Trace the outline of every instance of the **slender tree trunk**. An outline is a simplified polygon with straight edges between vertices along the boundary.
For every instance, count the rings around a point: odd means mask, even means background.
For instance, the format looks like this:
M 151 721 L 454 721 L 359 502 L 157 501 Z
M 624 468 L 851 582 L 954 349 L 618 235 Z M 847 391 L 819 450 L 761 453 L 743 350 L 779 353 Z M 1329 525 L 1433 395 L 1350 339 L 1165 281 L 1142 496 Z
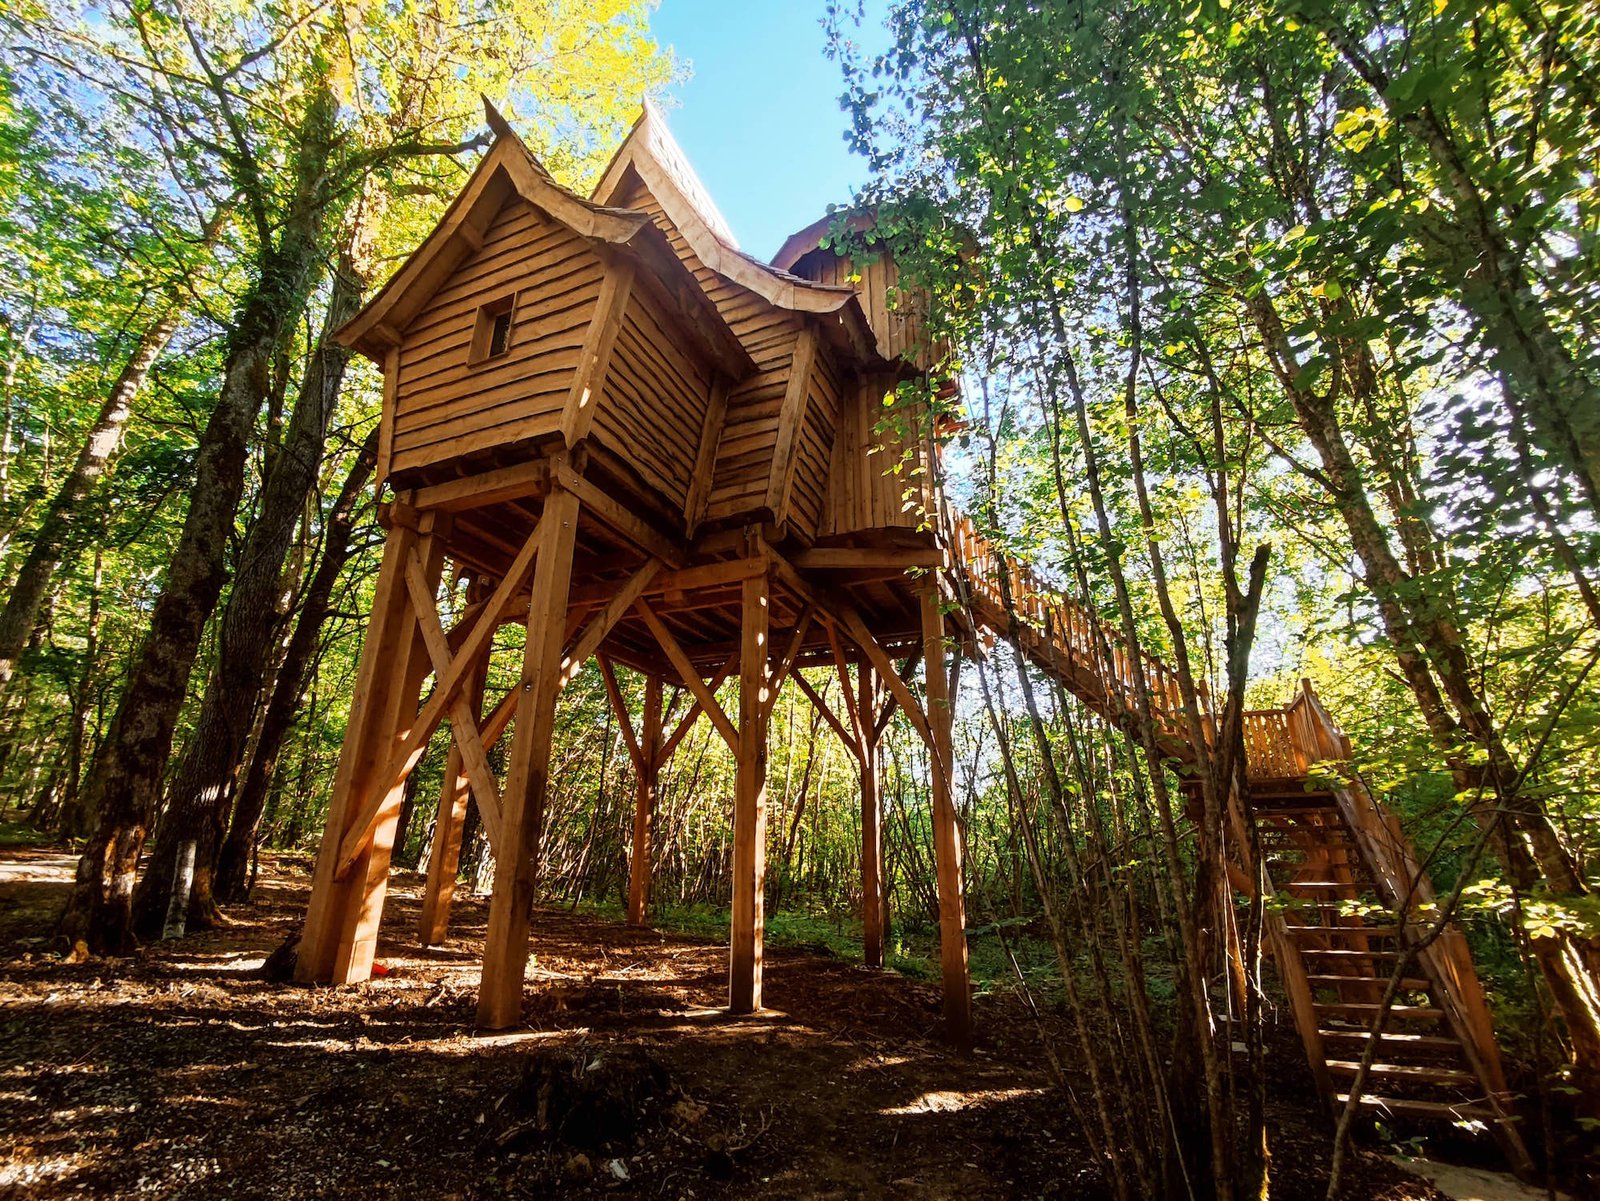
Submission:
M 1303 428 L 1321 460 L 1331 496 L 1342 518 L 1408 685 L 1462 792 L 1486 798 L 1472 810 L 1511 881 L 1523 892 L 1542 886 L 1569 898 L 1589 895 L 1542 804 L 1520 789 L 1521 773 L 1504 747 L 1475 683 L 1454 623 L 1436 612 L 1425 588 L 1403 571 L 1372 508 L 1362 473 L 1347 444 L 1331 400 L 1293 386 L 1298 367 L 1270 298 L 1259 292 L 1248 304 Z M 1529 942 L 1569 1035 L 1573 1056 L 1573 1083 L 1584 1092 L 1586 1105 L 1600 1112 L 1600 977 L 1595 954 L 1582 936 L 1561 932 Z M 1467 757 L 1468 741 L 1484 751 L 1481 766 Z
M 59 828 L 60 838 L 65 839 L 83 836 L 91 826 L 93 815 L 85 811 L 81 803 L 84 741 L 93 690 L 92 686 L 98 672 L 99 642 L 104 555 L 102 548 L 97 547 L 95 552 L 83 669 L 73 699 L 68 749 L 69 772 Z
M 134 399 L 153 366 L 167 346 L 182 317 L 182 310 L 174 303 L 142 334 L 100 409 L 73 466 L 51 500 L 25 559 L 20 566 L 0 616 L 0 691 L 9 684 L 20 655 L 34 629 L 38 613 L 76 530 L 80 511 L 119 444 Z
M 1541 449 L 1580 486 L 1593 513 L 1600 514 L 1600 382 L 1582 365 L 1556 327 L 1531 282 L 1523 251 L 1516 245 L 1515 214 L 1502 211 L 1500 199 L 1473 177 L 1470 160 L 1431 103 L 1413 106 L 1392 99 L 1390 73 L 1333 16 L 1307 8 L 1308 15 L 1396 121 L 1434 162 L 1454 220 L 1424 215 L 1422 241 L 1433 248 L 1428 261 L 1473 317 L 1483 342 L 1493 353 L 1495 366 L 1510 384 L 1506 394 L 1516 420 L 1524 423 Z
M 327 432 L 350 353 L 331 337 L 359 308 L 363 286 L 346 254 L 336 270 L 320 339 L 309 359 L 288 427 L 264 484 L 258 514 L 248 529 L 222 617 L 217 665 L 203 695 L 194 733 L 174 775 L 148 864 L 135 896 L 135 933 L 144 938 L 160 935 L 176 873 L 180 848 L 192 839 L 196 848 L 187 929 L 204 929 L 217 923 L 212 879 L 240 768 L 281 632 L 280 589 L 285 559 L 308 494 L 315 492 Z
M 354 518 L 375 466 L 378 436 L 376 426 L 362 445 L 326 521 L 322 557 L 306 591 L 300 614 L 275 682 L 238 798 L 229 832 L 216 862 L 214 892 L 219 901 L 243 901 L 248 892 L 250 856 L 284 741 L 293 726 L 341 572 L 353 553 L 352 538 Z
M 228 342 L 221 388 L 198 447 L 193 491 L 183 529 L 168 566 L 165 588 L 84 792 L 98 822 L 79 863 L 59 931 L 74 958 L 96 953 L 127 954 L 133 949 L 132 908 L 136 868 L 155 813 L 173 734 L 205 627 L 218 601 L 226 574 L 226 554 L 244 487 L 248 440 L 267 391 L 270 368 L 279 344 L 305 305 L 313 268 L 320 256 L 329 202 L 324 189 L 336 109 L 326 87 L 309 103 L 297 165 L 301 189 L 273 244 L 260 246 L 260 270 L 240 305 Z
M 165 351 L 185 312 L 175 289 L 163 297 L 158 315 L 135 344 L 88 432 L 74 464 L 51 499 L 26 557 L 20 567 L 0 616 L 0 694 L 7 687 L 57 569 L 77 533 L 76 523 L 82 508 L 118 448 L 135 399 L 153 367 Z M 201 254 L 210 252 L 226 223 L 230 207 L 224 206 L 212 214 L 202 234 Z

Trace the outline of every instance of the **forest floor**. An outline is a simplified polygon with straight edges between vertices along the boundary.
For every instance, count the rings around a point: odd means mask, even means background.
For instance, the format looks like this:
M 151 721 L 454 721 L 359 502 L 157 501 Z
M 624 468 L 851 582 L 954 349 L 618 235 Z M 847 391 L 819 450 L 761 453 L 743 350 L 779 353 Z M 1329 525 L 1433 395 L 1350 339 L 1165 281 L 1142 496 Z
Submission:
M 391 890 L 379 960 L 388 973 L 363 986 L 309 989 L 262 979 L 261 962 L 293 929 L 306 902 L 307 866 L 297 859 L 265 862 L 256 898 L 226 928 L 155 946 L 131 960 L 64 966 L 47 945 L 74 863 L 56 850 L 0 849 L 0 1196 L 301 1197 L 356 1191 L 382 1197 L 599 1196 L 698 1198 L 901 1198 L 1102 1197 L 1108 1191 L 1061 1094 L 1046 1075 L 1040 1025 L 1020 996 L 997 990 L 977 998 L 978 1050 L 963 1057 L 937 1041 L 937 986 L 800 950 L 768 949 L 763 1014 L 735 1020 L 724 1013 L 725 947 L 721 944 L 548 909 L 535 916 L 525 1028 L 495 1037 L 471 1033 L 486 901 L 463 897 L 446 946 L 423 952 L 414 943 L 419 877 L 400 874 Z M 1321 1199 L 1330 1140 L 1290 1027 L 1271 1089 L 1275 1199 Z M 1349 1196 L 1377 1201 L 1425 1201 L 1442 1195 L 1370 1150 L 1355 1160 Z M 1051 1011 L 1043 1025 L 1065 1047 L 1066 1021 Z

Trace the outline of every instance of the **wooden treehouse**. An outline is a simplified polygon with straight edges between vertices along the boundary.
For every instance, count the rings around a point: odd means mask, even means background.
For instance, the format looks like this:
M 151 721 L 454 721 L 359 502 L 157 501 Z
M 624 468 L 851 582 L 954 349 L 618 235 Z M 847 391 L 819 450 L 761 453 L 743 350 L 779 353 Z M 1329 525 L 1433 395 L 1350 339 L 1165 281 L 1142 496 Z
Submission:
M 800 687 L 855 757 L 861 770 L 864 956 L 881 966 L 884 922 L 877 745 L 892 714 L 902 711 L 929 749 L 945 1019 L 954 1040 L 971 1035 L 959 828 L 951 791 L 951 646 L 974 648 L 979 633 L 1013 639 L 1033 663 L 1116 721 L 1131 712 L 1136 665 L 1148 682 L 1171 755 L 1193 763 L 1175 676 L 1158 660 L 1132 657 L 1117 635 L 996 552 L 933 491 L 932 442 L 882 423 L 886 393 L 928 366 L 918 316 L 898 296 L 890 258 L 855 265 L 824 246 L 825 220 L 791 238 L 771 265 L 743 254 L 658 115 L 648 107 L 588 199 L 560 188 L 492 109 L 496 140 L 436 229 L 339 337 L 382 365 L 385 385 L 378 478 L 392 486 L 387 539 L 297 965 L 301 981 L 365 981 L 372 966 L 404 783 L 442 722 L 452 735 L 419 936 L 427 944 L 444 937 L 469 792 L 479 806 L 496 862 L 477 1016 L 483 1029 L 519 1023 L 557 696 L 591 657 L 598 661 L 637 776 L 628 920 L 646 920 L 656 778 L 690 727 L 704 716 L 736 759 L 729 1010 L 761 1007 L 767 727 L 781 687 Z M 1422 929 L 1414 903 L 1432 893 L 1392 820 L 1353 778 L 1339 788 L 1310 782 L 1313 762 L 1348 759 L 1348 748 L 1309 690 L 1291 706 L 1248 718 L 1252 810 L 1262 827 L 1269 883 L 1303 906 L 1272 920 L 1272 945 L 1316 1079 L 1330 1103 L 1353 1068 L 1398 948 Z M 1454 931 L 1420 952 L 1406 998 L 1385 1027 L 1374 1089 L 1391 1111 L 1481 1116 L 1514 1145 L 1492 1031 L 1465 942 Z M 501 699 L 483 696 L 495 631 L 513 621 L 527 629 L 518 683 Z M 621 663 L 645 677 L 638 734 L 613 669 Z M 796 667 L 837 671 L 844 703 L 834 712 Z M 661 710 L 664 686 L 684 687 L 694 704 L 670 730 Z M 1392 921 L 1351 916 L 1338 900 L 1375 896 Z M 511 729 L 503 782 L 485 752 Z M 460 580 L 448 625 L 437 601 L 443 579 Z M 1248 839 L 1234 839 L 1241 881 L 1250 881 Z M 737 678 L 737 710 L 725 711 L 716 693 Z

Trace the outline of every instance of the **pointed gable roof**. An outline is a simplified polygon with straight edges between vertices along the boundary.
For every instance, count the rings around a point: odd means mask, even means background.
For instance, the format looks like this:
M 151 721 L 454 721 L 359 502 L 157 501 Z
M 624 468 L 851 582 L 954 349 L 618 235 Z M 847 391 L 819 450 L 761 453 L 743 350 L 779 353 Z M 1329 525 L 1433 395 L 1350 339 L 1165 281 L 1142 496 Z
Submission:
M 737 251 L 738 245 L 736 237 L 669 129 L 663 113 L 653 100 L 647 96 L 643 99 L 641 114 L 611 160 L 592 194 L 594 198 L 614 195 L 622 174 L 642 157 L 648 157 L 673 184 L 677 193 L 693 210 L 703 223 L 725 247 Z
M 739 250 L 730 230 L 670 132 L 659 109 L 646 98 L 641 115 L 607 167 L 590 200 L 603 206 L 622 193 L 630 173 L 639 178 L 699 259 L 707 267 L 780 308 L 803 314 L 836 315 L 849 341 L 863 357 L 875 357 L 873 336 L 852 287 L 814 283 L 775 267 Z
M 845 213 L 837 211 L 831 212 L 787 238 L 773 258 L 771 265 L 780 270 L 791 271 L 797 262 L 807 254 L 820 247 L 822 241 L 838 223 L 843 222 L 846 228 L 853 232 L 866 232 L 871 230 L 875 223 L 873 213 L 861 209 Z
M 582 237 L 612 246 L 636 259 L 645 269 L 644 276 L 713 361 L 732 378 L 741 379 L 756 369 L 752 359 L 647 213 L 597 204 L 559 187 L 504 119 L 485 101 L 495 141 L 434 229 L 371 301 L 335 334 L 336 341 L 381 362 L 386 351 L 400 342 L 401 332 L 461 263 L 482 246 L 487 227 L 507 201 L 516 195 Z

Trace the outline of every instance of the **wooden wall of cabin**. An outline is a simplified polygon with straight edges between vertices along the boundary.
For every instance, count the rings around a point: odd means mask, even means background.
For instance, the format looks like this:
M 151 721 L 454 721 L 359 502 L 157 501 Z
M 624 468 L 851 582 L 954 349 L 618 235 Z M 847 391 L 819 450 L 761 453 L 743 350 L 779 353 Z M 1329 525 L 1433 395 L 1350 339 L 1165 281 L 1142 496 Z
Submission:
M 838 255 L 830 249 L 818 248 L 801 257 L 791 269 L 791 273 L 813 282 L 852 287 L 857 291 L 862 307 L 875 336 L 879 354 L 890 361 L 902 357 L 925 369 L 930 364 L 923 342 L 924 323 L 913 297 L 899 292 L 899 274 L 896 264 L 887 254 L 880 254 L 858 269 L 850 258 Z
M 795 463 L 788 518 L 792 530 L 808 543 L 818 537 L 829 505 L 829 480 L 838 424 L 847 386 L 831 348 L 820 338 L 809 376 L 804 416 L 795 443 Z
M 636 279 L 612 355 L 590 436 L 617 455 L 647 486 L 664 496 L 673 512 L 683 510 L 703 435 L 712 382 L 712 370 L 673 333 L 673 324 L 656 299 Z
M 394 421 L 391 433 L 391 475 L 412 472 L 496 445 L 518 443 L 557 433 L 561 414 L 600 289 L 604 264 L 592 244 L 515 197 L 502 208 L 487 228 L 482 245 L 466 259 L 403 331 L 394 389 Z M 510 299 L 513 315 L 508 350 L 501 356 L 469 363 L 480 307 Z
M 727 415 L 717 455 L 707 516 L 709 522 L 725 521 L 745 513 L 753 513 L 765 505 L 781 408 L 790 376 L 802 321 L 795 315 L 777 309 L 761 298 L 747 292 L 748 303 L 719 306 L 757 365 L 757 371 L 730 393 Z
M 607 203 L 648 212 L 668 239 L 680 260 L 689 268 L 758 367 L 730 393 L 705 519 L 707 523 L 730 522 L 765 505 L 780 408 L 786 389 L 802 319 L 720 275 L 702 262 L 641 179 L 631 174 Z
M 829 501 L 819 528 L 819 537 L 840 537 L 868 531 L 919 529 L 929 517 L 933 501 L 925 421 L 919 410 L 903 408 L 897 412 L 883 403 L 892 390 L 892 382 L 881 378 L 856 381 L 843 398 L 829 476 Z

